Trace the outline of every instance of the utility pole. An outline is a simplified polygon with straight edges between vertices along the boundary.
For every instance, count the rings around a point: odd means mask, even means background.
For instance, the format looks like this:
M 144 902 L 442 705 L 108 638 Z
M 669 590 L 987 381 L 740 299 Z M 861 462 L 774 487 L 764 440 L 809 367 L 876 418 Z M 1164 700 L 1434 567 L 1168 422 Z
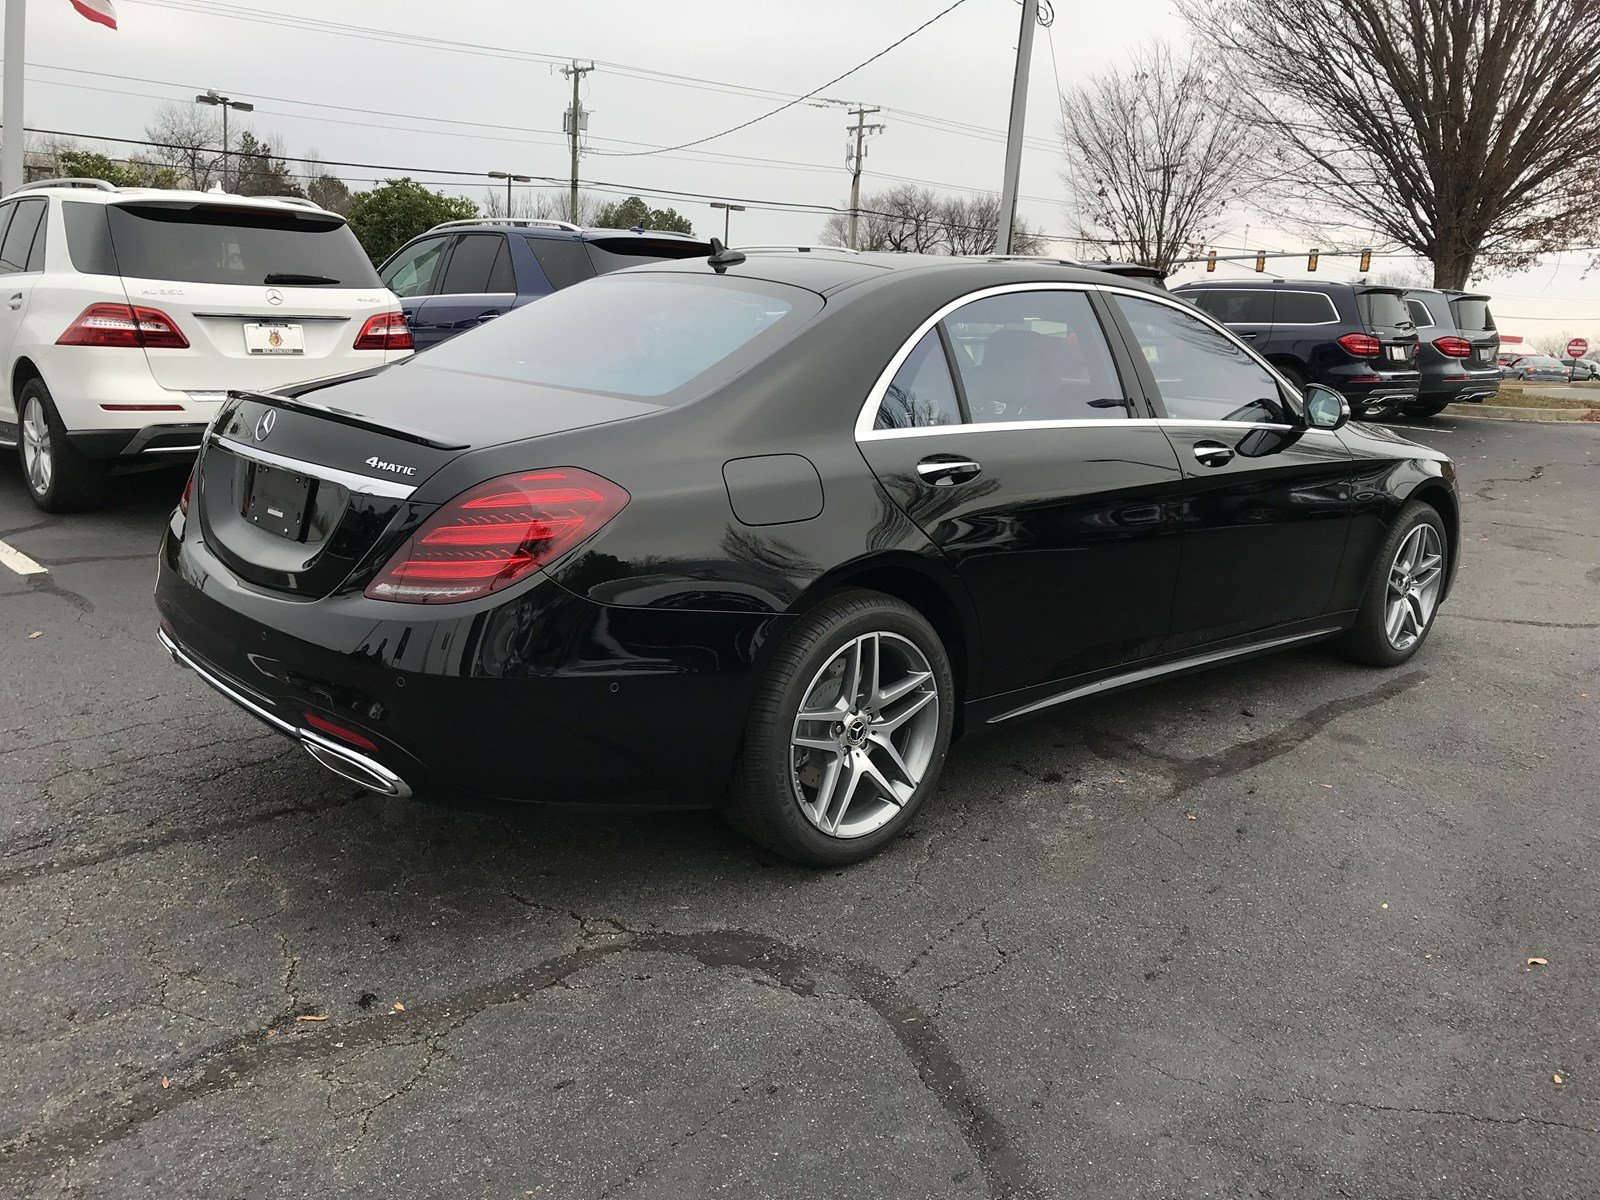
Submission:
M 0 194 L 9 194 L 24 184 L 24 127 L 23 104 L 25 17 L 25 3 L 21 0 L 7 0 L 4 20 L 3 143 L 0 147 Z
M 580 92 L 580 83 L 583 76 L 594 69 L 593 61 L 583 66 L 575 58 L 569 66 L 562 66 L 561 73 L 572 80 L 572 102 L 564 117 L 564 130 L 569 138 L 571 166 L 570 218 L 574 224 L 579 223 L 579 196 L 578 192 L 580 141 L 581 134 L 586 131 L 588 113 L 581 107 Z
M 1004 174 L 997 234 L 996 254 L 1010 254 L 1020 171 L 1020 165 L 1026 108 L 1028 80 L 1035 26 L 1038 18 L 1037 0 L 1021 0 L 1022 14 L 1006 148 Z
M 848 111 L 850 115 L 856 118 L 856 124 L 846 129 L 854 133 L 854 144 L 852 152 L 847 153 L 847 160 L 852 170 L 849 230 L 849 245 L 851 249 L 857 248 L 858 221 L 860 200 L 860 182 L 865 151 L 864 141 L 867 134 L 885 130 L 884 124 L 865 124 L 865 118 L 880 111 L 878 107 L 859 107 Z

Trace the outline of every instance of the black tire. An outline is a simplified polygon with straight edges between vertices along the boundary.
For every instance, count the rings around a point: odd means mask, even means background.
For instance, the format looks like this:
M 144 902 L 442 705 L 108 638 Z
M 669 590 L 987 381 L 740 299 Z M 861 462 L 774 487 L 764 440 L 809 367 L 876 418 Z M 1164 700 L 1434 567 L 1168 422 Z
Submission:
M 1420 418 L 1428 418 L 1436 415 L 1444 410 L 1451 401 L 1447 400 L 1426 400 L 1407 405 L 1404 411 L 1407 415 Z
M 48 513 L 59 513 L 89 509 L 103 503 L 106 490 L 106 470 L 104 464 L 86 458 L 72 446 L 49 391 L 42 379 L 32 378 L 25 382 L 18 394 L 16 406 L 19 426 L 18 455 L 24 481 L 35 506 Z M 48 437 L 32 449 L 28 435 L 29 408 L 36 404 L 43 416 Z M 48 470 L 30 470 L 29 453 L 42 454 L 48 461 Z
M 1363 594 L 1356 622 L 1335 644 L 1339 653 L 1352 661 L 1378 667 L 1396 667 L 1411 659 L 1425 641 L 1437 616 L 1439 606 L 1436 602 L 1413 642 L 1401 649 L 1392 642 L 1386 629 L 1387 605 L 1391 568 L 1402 545 L 1419 525 L 1430 525 L 1437 536 L 1440 557 L 1440 600 L 1450 571 L 1450 546 L 1447 532 L 1438 511 L 1425 502 L 1414 500 L 1404 506 L 1376 553 Z
M 1293 366 L 1275 364 L 1277 370 L 1297 391 L 1303 394 L 1306 384 L 1306 380 L 1304 374 Z
M 953 677 L 944 645 L 928 621 L 911 606 L 890 596 L 866 590 L 850 590 L 828 598 L 804 614 L 777 647 L 755 691 L 738 762 L 723 811 L 726 818 L 746 836 L 780 855 L 810 866 L 837 866 L 867 859 L 902 832 L 937 785 L 951 737 L 956 696 Z M 791 738 L 802 701 L 825 668 L 855 639 L 873 632 L 894 635 L 911 643 L 926 661 L 936 693 L 937 721 L 923 727 L 932 730 L 932 755 L 910 797 L 881 826 L 854 837 L 841 837 L 823 831 L 802 809 Z

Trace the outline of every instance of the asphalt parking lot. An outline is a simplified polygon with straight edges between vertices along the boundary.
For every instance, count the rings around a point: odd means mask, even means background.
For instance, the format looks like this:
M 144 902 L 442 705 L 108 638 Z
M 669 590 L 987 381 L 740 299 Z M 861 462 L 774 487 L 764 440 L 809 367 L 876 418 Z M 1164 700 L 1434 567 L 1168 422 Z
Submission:
M 25 577 L 0 564 L 0 1192 L 7 1197 L 1158 1197 L 1544 1197 L 1594 1195 L 1600 1175 L 1600 878 L 1600 427 L 1440 419 L 1407 431 L 1457 457 L 1464 499 L 1464 566 L 1427 647 L 1396 673 L 1352 667 L 1315 648 L 1109 698 L 956 747 L 938 798 L 907 837 L 875 862 L 821 874 L 771 860 L 706 815 L 462 812 L 359 793 L 168 663 L 153 638 L 154 549 L 182 472 L 127 479 L 106 513 L 50 520 L 32 509 L 10 455 L 0 469 L 0 538 L 49 570 Z

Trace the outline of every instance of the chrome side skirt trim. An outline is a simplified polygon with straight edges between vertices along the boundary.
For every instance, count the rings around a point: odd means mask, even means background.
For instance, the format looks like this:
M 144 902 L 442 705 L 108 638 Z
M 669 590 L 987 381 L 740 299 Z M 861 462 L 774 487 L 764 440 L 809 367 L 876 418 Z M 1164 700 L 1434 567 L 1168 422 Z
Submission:
M 409 498 L 415 491 L 415 487 L 290 458 L 260 449 L 217 434 L 212 441 L 237 456 L 270 466 L 338 484 L 355 493 L 401 499 Z
M 271 712 L 201 665 L 183 650 L 164 630 L 157 629 L 158 641 L 178 666 L 192 671 L 206 684 L 269 726 L 301 743 L 316 762 L 344 778 L 380 793 L 398 798 L 409 798 L 413 793 L 403 779 L 377 761 L 311 731 L 299 727 Z
M 1141 668 L 1082 685 L 990 718 L 986 723 L 991 725 L 1089 696 L 1154 680 L 1167 675 L 1224 662 L 1230 659 L 1273 650 L 1325 637 L 1340 631 L 1340 625 L 1202 654 L 1153 666 Z

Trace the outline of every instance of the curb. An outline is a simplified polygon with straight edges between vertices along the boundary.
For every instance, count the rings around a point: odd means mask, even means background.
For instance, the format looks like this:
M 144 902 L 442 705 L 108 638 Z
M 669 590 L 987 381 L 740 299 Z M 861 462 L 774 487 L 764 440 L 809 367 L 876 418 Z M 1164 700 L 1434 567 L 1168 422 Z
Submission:
M 1546 409 L 1499 406 L 1475 403 L 1453 404 L 1447 406 L 1441 415 L 1457 417 L 1477 417 L 1485 419 L 1530 422 L 1581 422 L 1592 423 L 1600 418 L 1592 418 L 1591 413 L 1600 412 L 1600 403 L 1589 409 Z

